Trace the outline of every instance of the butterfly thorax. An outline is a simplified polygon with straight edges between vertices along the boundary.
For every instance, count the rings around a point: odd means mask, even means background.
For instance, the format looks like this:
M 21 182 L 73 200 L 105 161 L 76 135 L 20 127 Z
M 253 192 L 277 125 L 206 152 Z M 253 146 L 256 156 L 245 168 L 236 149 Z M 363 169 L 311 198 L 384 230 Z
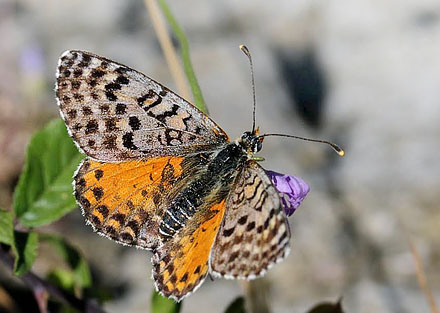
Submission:
M 162 235 L 166 237 L 171 237 L 182 228 L 191 219 L 199 212 L 206 210 L 225 199 L 239 171 L 244 165 L 250 153 L 257 152 L 261 147 L 261 143 L 246 132 L 241 138 L 228 144 L 222 149 L 215 153 L 209 155 L 203 154 L 193 156 L 194 162 L 204 167 L 204 171 L 180 193 L 166 210 L 161 224 L 159 230 Z
M 236 140 L 236 143 L 240 145 L 247 154 L 251 156 L 252 155 L 258 152 L 262 149 L 262 142 L 264 137 L 261 137 L 257 136 L 258 130 L 257 130 L 253 132 L 248 131 L 243 133 L 241 137 Z

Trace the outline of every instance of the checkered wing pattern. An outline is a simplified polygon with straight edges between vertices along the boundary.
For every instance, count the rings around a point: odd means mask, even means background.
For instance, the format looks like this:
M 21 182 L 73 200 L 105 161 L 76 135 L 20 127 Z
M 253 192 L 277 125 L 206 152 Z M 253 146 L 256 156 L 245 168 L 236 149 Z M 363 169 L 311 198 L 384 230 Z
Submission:
M 56 94 L 61 113 L 71 136 L 80 149 L 95 160 L 111 162 L 142 158 L 173 155 L 180 156 L 199 151 L 212 151 L 229 141 L 228 137 L 222 129 L 207 116 L 192 105 L 165 87 L 141 73 L 110 60 L 87 52 L 70 50 L 64 53 L 60 58 L 57 73 Z
M 252 279 L 263 275 L 267 269 L 284 258 L 289 252 L 290 233 L 286 217 L 281 204 L 280 198 L 265 171 L 256 162 L 249 160 L 236 179 L 226 202 L 226 211 L 211 254 L 210 264 L 213 275 L 229 278 L 237 278 Z

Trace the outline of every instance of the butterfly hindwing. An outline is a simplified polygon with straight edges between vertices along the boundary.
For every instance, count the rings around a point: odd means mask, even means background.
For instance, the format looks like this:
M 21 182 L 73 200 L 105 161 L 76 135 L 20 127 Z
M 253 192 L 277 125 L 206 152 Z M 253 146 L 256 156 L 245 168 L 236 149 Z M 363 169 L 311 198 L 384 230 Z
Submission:
M 153 265 L 153 276 L 157 290 L 165 296 L 170 297 L 178 301 L 192 292 L 202 284 L 209 271 L 209 255 L 225 211 L 225 199 L 214 202 L 210 207 L 206 206 L 196 214 L 183 229 L 156 251 L 152 259 Z
M 289 246 L 290 234 L 286 216 L 283 210 L 279 196 L 272 183 L 262 167 L 249 159 L 236 179 L 226 202 L 226 212 L 211 253 L 210 263 L 213 274 L 227 278 L 244 278 L 251 279 L 263 275 L 269 267 L 283 259 L 289 253 Z
M 71 136 L 80 148 L 89 156 L 96 160 L 111 162 L 150 157 L 173 155 L 181 156 L 198 151 L 211 151 L 226 143 L 229 139 L 223 130 L 208 117 L 192 105 L 165 87 L 141 73 L 110 60 L 87 52 L 71 50 L 64 53 L 59 60 L 56 89 L 58 104 Z
M 239 170 L 244 164 L 247 157 L 239 145 L 232 143 L 220 151 L 209 155 L 201 154 L 197 162 L 201 169 L 190 183 L 177 194 L 167 211 L 160 228 L 161 233 L 168 237 L 164 244 L 154 251 L 153 264 L 153 276 L 158 290 L 164 295 L 179 300 L 190 293 L 202 283 L 209 271 L 209 260 L 212 248 L 224 216 L 224 212 L 228 210 L 226 200 Z

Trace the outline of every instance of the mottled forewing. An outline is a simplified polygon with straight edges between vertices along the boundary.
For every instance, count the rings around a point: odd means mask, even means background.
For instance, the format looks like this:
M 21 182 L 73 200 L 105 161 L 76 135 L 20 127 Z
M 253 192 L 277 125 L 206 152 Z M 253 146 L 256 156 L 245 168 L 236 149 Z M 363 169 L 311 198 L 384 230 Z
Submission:
M 148 157 L 154 157 L 168 155 L 181 156 L 193 152 L 214 150 L 229 140 L 223 130 L 208 117 L 192 105 L 165 87 L 139 72 L 105 58 L 87 52 L 74 50 L 64 52 L 60 59 L 57 72 L 56 94 L 62 117 L 65 121 L 70 134 L 80 149 L 89 156 L 97 160 L 111 162 Z
M 211 253 L 210 263 L 212 274 L 228 278 L 239 278 L 252 279 L 264 274 L 267 269 L 284 258 L 289 252 L 289 245 L 290 235 L 286 217 L 278 194 L 264 170 L 256 162 L 249 160 L 235 181 L 226 203 L 226 212 Z

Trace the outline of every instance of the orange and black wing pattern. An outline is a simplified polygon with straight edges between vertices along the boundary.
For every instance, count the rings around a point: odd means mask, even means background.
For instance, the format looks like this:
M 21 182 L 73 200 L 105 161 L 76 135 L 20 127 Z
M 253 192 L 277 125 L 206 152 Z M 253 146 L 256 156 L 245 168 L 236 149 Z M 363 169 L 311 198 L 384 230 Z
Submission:
M 204 168 L 204 172 L 189 183 L 174 199 L 164 215 L 160 229 L 161 233 L 169 239 L 163 245 L 154 251 L 153 262 L 153 276 L 157 288 L 163 295 L 179 300 L 194 291 L 204 280 L 206 276 L 210 271 L 210 257 L 214 243 L 221 227 L 225 215 L 229 212 L 227 198 L 239 169 L 244 163 L 246 156 L 238 145 L 232 144 L 211 157 Z
M 74 179 L 75 196 L 82 209 L 88 223 L 100 234 L 127 245 L 134 245 L 141 248 L 152 249 L 162 243 L 162 237 L 159 233 L 159 227 L 166 209 L 170 204 L 176 193 L 191 180 L 198 175 L 199 167 L 203 164 L 197 163 L 201 160 L 196 156 L 193 157 L 160 157 L 134 161 L 115 163 L 96 162 L 90 159 L 85 159 L 78 169 Z
M 191 221 L 177 234 L 156 251 L 152 259 L 153 263 L 153 276 L 157 290 L 165 296 L 170 297 L 178 301 L 192 292 L 201 285 L 209 272 L 209 258 L 216 235 L 220 227 L 225 210 L 225 201 L 221 200 L 205 208 L 197 213 Z
M 248 132 L 232 143 L 226 134 L 217 124 L 195 107 L 165 87 L 141 73 L 111 60 L 87 52 L 71 50 L 64 53 L 60 58 L 57 73 L 56 93 L 61 115 L 74 142 L 87 156 L 76 171 L 74 178 L 74 193 L 88 224 L 97 232 L 122 244 L 152 250 L 153 276 L 157 290 L 162 294 L 179 301 L 199 287 L 209 273 L 228 278 L 254 278 L 260 276 L 273 264 L 287 255 L 290 234 L 279 196 L 264 170 L 250 158 L 251 154 L 261 148 L 261 140 L 253 133 Z M 250 149 L 251 139 L 260 144 Z

